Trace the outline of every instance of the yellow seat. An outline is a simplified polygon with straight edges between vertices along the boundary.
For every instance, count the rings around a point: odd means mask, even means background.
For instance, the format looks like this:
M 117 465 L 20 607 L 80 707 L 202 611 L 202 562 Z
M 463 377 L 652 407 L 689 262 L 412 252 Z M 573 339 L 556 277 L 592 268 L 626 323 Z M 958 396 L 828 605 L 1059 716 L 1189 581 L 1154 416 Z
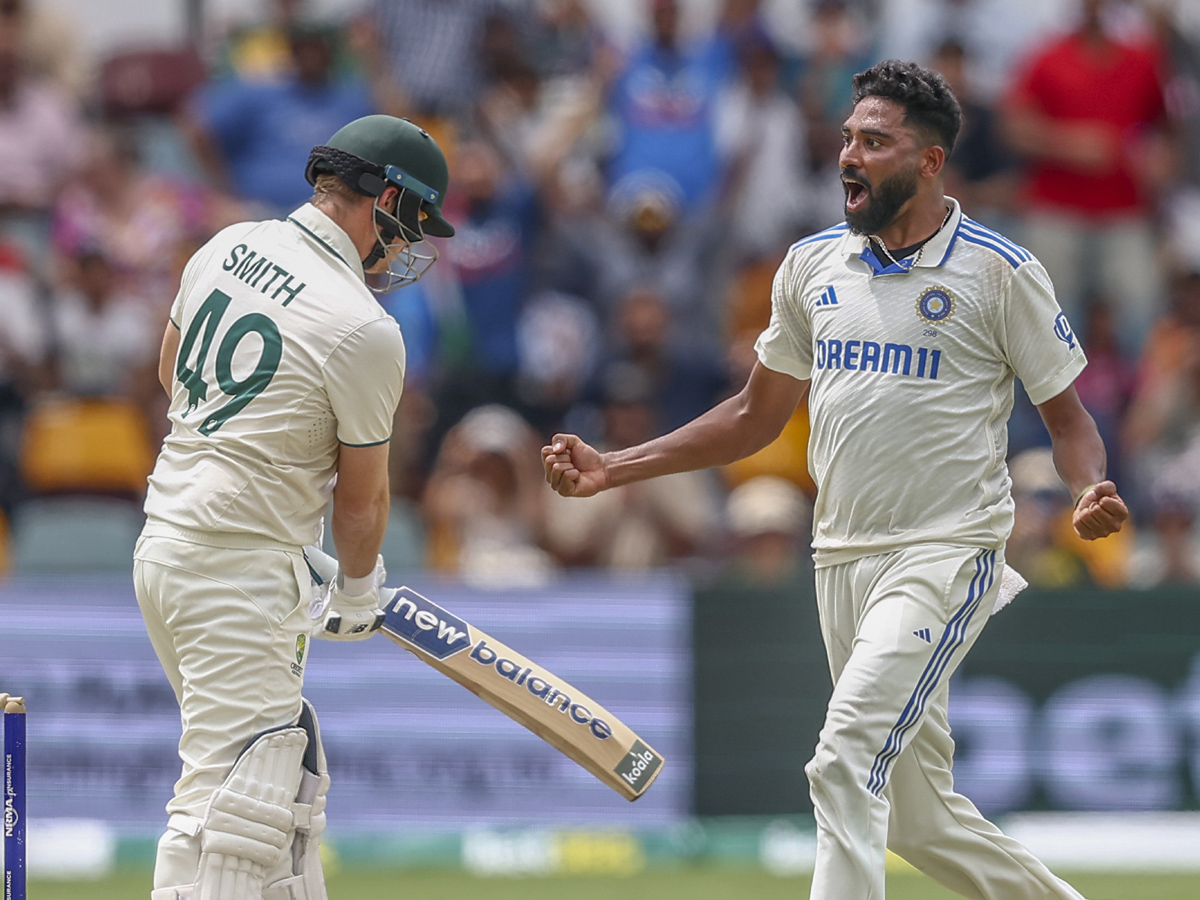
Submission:
M 25 425 L 21 458 L 21 470 L 26 485 L 35 493 L 95 492 L 140 495 L 145 491 L 147 477 L 153 466 L 154 454 L 144 413 L 131 402 L 120 399 L 55 399 L 41 403 L 32 410 Z

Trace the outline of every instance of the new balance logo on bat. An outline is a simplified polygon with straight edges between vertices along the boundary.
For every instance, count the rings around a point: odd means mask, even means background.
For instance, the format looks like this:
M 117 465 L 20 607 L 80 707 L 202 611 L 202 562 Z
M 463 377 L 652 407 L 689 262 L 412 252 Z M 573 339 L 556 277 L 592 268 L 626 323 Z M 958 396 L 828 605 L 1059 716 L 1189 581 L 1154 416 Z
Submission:
M 602 719 L 594 717 L 590 710 L 581 703 L 573 701 L 571 697 L 562 690 L 541 677 L 531 676 L 532 668 L 500 656 L 481 638 L 472 650 L 470 659 L 495 671 L 499 676 L 519 686 L 523 685 L 533 696 L 540 699 L 549 706 L 566 715 L 578 725 L 588 726 L 593 736 L 599 740 L 605 740 L 612 736 L 612 727 Z
M 386 611 L 384 627 L 394 634 L 440 660 L 444 660 L 470 646 L 469 626 L 461 619 L 421 596 L 413 593 L 398 592 Z
M 503 657 L 484 637 L 472 637 L 469 624 L 418 594 L 401 589 L 388 604 L 383 629 L 441 661 L 470 648 L 469 659 L 490 670 L 488 674 L 511 683 L 516 688 L 524 688 L 530 694 L 578 725 L 587 728 L 595 739 L 603 741 L 612 737 L 612 727 L 608 722 L 595 716 L 584 703 L 575 701 L 566 690 L 533 673 L 532 666 Z M 507 692 L 514 689 L 503 686 Z
M 829 307 L 836 306 L 839 302 L 833 286 L 829 285 L 821 293 L 816 303 L 816 307 Z
M 923 628 L 912 632 L 912 633 L 926 642 L 931 644 L 931 632 L 929 628 Z

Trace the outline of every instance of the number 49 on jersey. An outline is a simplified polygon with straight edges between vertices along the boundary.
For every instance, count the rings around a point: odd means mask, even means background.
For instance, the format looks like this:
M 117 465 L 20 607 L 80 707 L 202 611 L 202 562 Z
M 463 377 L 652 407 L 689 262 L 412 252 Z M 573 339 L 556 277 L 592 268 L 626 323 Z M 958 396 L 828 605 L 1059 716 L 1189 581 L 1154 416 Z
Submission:
M 278 327 L 270 317 L 253 311 L 235 320 L 222 337 L 217 347 L 215 359 L 215 376 L 218 387 L 229 399 L 206 417 L 197 430 L 209 436 L 245 407 L 267 387 L 277 371 L 282 355 L 282 340 Z M 220 324 L 231 302 L 231 296 L 215 288 L 202 304 L 182 340 L 176 364 L 176 377 L 188 391 L 188 405 L 185 416 L 207 400 L 209 384 L 203 377 L 206 362 Z M 260 356 L 252 372 L 242 380 L 235 379 L 232 371 L 234 356 L 242 340 L 252 332 L 261 338 L 262 346 Z M 199 338 L 199 345 L 192 369 L 188 366 Z

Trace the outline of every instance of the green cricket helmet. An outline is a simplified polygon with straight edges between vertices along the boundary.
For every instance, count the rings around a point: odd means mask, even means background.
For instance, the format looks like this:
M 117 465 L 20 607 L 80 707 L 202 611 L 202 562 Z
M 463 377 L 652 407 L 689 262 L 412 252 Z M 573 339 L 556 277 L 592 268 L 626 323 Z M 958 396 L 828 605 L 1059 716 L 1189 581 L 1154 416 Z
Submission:
M 396 214 L 407 240 L 419 241 L 426 235 L 450 238 L 456 231 L 442 216 L 442 207 L 448 183 L 448 167 L 441 149 L 427 132 L 407 119 L 383 115 L 371 115 L 354 120 L 337 131 L 326 144 L 313 147 L 304 175 L 311 185 L 319 174 L 334 174 L 359 194 L 372 197 L 380 196 L 388 184 L 400 187 L 401 195 Z

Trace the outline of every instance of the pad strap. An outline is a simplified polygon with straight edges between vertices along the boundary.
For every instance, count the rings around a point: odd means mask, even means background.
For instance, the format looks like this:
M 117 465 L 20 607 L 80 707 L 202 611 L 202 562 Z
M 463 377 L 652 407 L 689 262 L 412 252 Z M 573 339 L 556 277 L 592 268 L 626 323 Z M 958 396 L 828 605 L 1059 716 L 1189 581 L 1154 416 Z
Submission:
M 167 828 L 190 837 L 195 837 L 200 834 L 203 827 L 204 821 L 202 818 L 184 813 L 174 813 L 168 818 Z

